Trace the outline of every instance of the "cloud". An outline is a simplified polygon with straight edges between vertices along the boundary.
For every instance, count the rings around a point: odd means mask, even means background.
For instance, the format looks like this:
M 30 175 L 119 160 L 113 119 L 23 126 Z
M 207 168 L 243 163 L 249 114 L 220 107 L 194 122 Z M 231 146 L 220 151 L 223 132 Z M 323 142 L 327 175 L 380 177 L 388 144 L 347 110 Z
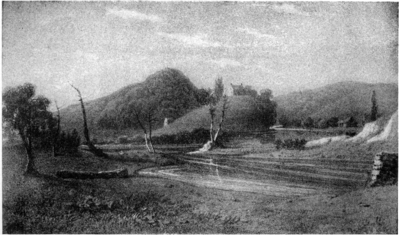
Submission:
M 273 35 L 260 33 L 260 32 L 254 29 L 248 28 L 240 28 L 236 31 L 245 32 L 247 34 L 248 34 L 260 39 L 261 38 L 265 38 L 272 39 L 276 40 L 277 38 L 277 37 Z
M 226 66 L 230 66 L 237 67 L 241 66 L 243 65 L 239 62 L 238 61 L 226 58 L 220 58 L 222 59 L 214 60 L 208 60 L 211 62 L 218 65 L 223 68 L 228 67 Z
M 305 16 L 309 16 L 310 15 L 306 12 L 300 10 L 295 7 L 295 5 L 286 3 L 282 3 L 284 4 L 276 4 L 272 6 L 272 9 L 277 12 L 286 14 L 301 15 Z
M 163 37 L 170 38 L 183 43 L 190 46 L 205 47 L 203 48 L 212 47 L 229 47 L 228 45 L 224 45 L 218 42 L 211 41 L 207 39 L 207 35 L 201 34 L 197 34 L 193 36 L 182 34 L 177 33 L 175 34 L 171 34 L 162 32 L 158 32 L 157 34 Z
M 260 46 L 269 47 L 277 47 L 282 46 L 282 42 L 285 41 L 280 37 L 274 36 L 276 35 L 266 34 L 262 33 L 255 29 L 249 28 L 245 27 L 247 28 L 240 28 L 236 31 L 243 32 L 256 38 L 257 40 L 250 43 L 252 44 L 241 44 L 241 46 L 256 47 Z
M 155 15 L 141 13 L 137 11 L 124 9 L 112 8 L 114 9 L 108 9 L 106 15 L 112 15 L 120 17 L 124 19 L 134 19 L 142 21 L 161 22 L 162 22 L 162 20 L 159 16 Z
M 97 63 L 99 59 L 99 58 L 96 54 L 92 53 L 84 52 L 80 50 L 76 50 L 74 54 L 78 59 L 82 59 L 88 62 L 93 63 Z

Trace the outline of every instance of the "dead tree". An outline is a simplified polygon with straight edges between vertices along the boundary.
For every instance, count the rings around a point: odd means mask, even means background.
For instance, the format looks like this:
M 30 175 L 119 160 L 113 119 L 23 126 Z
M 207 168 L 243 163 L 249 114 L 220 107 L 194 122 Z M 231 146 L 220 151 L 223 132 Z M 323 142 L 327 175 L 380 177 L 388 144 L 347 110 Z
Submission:
M 226 114 L 228 107 L 228 99 L 226 95 L 224 95 L 222 99 L 222 108 L 220 122 L 218 126 L 218 129 L 215 134 L 213 142 L 214 140 L 214 143 L 217 139 L 219 134 L 222 129 L 222 126 L 225 119 Z
M 92 143 L 90 139 L 89 131 L 87 123 L 86 111 L 84 105 L 82 97 L 80 90 L 71 84 L 70 85 L 78 92 L 79 100 L 81 105 L 83 117 L 84 127 L 84 135 L 87 142 L 88 148 L 89 146 L 89 151 L 90 151 L 97 156 L 100 157 L 108 158 L 108 155 L 102 151 L 102 150 L 95 147 Z
M 52 149 L 53 157 L 57 156 L 56 155 L 56 152 L 58 147 L 57 146 L 60 133 L 60 123 L 61 119 L 60 112 L 60 107 L 59 109 L 58 105 L 56 100 L 55 103 L 57 111 L 57 126 L 55 132 L 54 130 L 53 139 Z
M 210 126 L 210 140 L 213 144 L 214 142 L 215 141 L 213 132 L 214 130 L 214 121 L 216 109 L 216 105 L 215 105 L 212 103 L 210 103 L 209 107 L 210 119 L 211 117 Z

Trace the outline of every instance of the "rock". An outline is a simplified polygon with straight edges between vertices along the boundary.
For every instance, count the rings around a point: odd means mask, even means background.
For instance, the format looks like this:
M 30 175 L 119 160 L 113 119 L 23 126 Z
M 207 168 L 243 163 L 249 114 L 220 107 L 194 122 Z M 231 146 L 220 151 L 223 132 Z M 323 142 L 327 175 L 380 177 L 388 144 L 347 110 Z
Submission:
M 203 153 L 208 151 L 212 149 L 212 144 L 214 144 L 210 141 L 207 142 L 207 143 L 203 145 L 203 146 L 200 150 L 192 152 L 187 153 L 189 154 L 194 154 Z

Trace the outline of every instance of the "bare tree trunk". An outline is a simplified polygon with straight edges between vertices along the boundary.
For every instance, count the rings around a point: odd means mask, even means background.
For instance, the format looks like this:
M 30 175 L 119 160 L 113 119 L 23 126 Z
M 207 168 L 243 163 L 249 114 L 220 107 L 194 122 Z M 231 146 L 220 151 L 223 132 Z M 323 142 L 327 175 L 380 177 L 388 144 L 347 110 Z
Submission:
M 80 100 L 79 99 L 81 106 L 83 115 L 84 125 L 84 135 L 88 145 L 90 151 L 97 156 L 101 157 L 108 158 L 108 155 L 102 151 L 102 150 L 95 147 L 92 143 L 90 139 L 89 131 L 87 123 L 86 111 L 84 105 L 80 90 L 71 84 L 71 85 L 78 93 Z
M 57 110 L 57 129 L 55 135 L 53 139 L 53 147 L 52 145 L 53 158 L 56 157 L 57 145 L 60 132 L 60 123 L 61 119 L 60 114 L 60 109 L 57 104 L 57 102 L 55 102 L 55 103 Z
M 214 120 L 215 112 L 215 108 L 211 103 L 210 106 L 209 110 L 211 119 L 210 126 L 210 140 L 213 144 L 214 142 L 214 130 L 213 132 L 214 128 L 213 129 L 214 125 Z
M 145 133 L 145 144 L 149 152 L 151 152 L 151 150 L 149 146 L 147 135 L 146 131 Z
M 35 158 L 33 152 L 31 139 L 30 139 L 26 137 L 20 133 L 22 139 L 24 144 L 25 149 L 27 153 L 27 164 L 25 172 L 27 174 L 37 174 L 37 173 L 35 165 Z
M 222 125 L 225 119 L 226 111 L 228 107 L 227 108 L 228 100 L 226 96 L 224 96 L 223 99 L 223 103 L 221 119 L 219 125 L 217 132 L 215 134 L 214 141 L 216 141 L 218 137 L 219 133 L 222 129 Z
M 28 148 L 26 149 L 27 155 L 27 162 L 26 171 L 24 171 L 28 174 L 33 174 L 37 173 L 35 165 L 35 159 L 34 155 L 32 151 L 32 149 Z
M 156 153 L 155 152 L 152 141 L 152 119 L 151 117 L 153 116 L 149 115 L 149 139 L 151 150 L 152 153 Z

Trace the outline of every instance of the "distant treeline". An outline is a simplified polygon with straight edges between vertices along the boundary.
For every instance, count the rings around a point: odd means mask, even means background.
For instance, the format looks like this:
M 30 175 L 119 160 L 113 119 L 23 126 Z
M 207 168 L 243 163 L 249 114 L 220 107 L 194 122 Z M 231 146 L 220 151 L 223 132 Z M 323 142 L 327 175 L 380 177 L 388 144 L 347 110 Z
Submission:
M 352 116 L 348 118 L 341 120 L 337 117 L 332 117 L 326 120 L 321 118 L 317 119 L 312 119 L 314 118 L 308 117 L 303 120 L 295 118 L 289 118 L 288 116 L 282 115 L 278 118 L 278 123 L 284 127 L 293 127 L 314 128 L 318 128 L 323 129 L 327 128 L 344 127 L 355 127 L 362 126 L 365 122 L 365 120 L 360 122 L 360 123 L 353 117 Z

